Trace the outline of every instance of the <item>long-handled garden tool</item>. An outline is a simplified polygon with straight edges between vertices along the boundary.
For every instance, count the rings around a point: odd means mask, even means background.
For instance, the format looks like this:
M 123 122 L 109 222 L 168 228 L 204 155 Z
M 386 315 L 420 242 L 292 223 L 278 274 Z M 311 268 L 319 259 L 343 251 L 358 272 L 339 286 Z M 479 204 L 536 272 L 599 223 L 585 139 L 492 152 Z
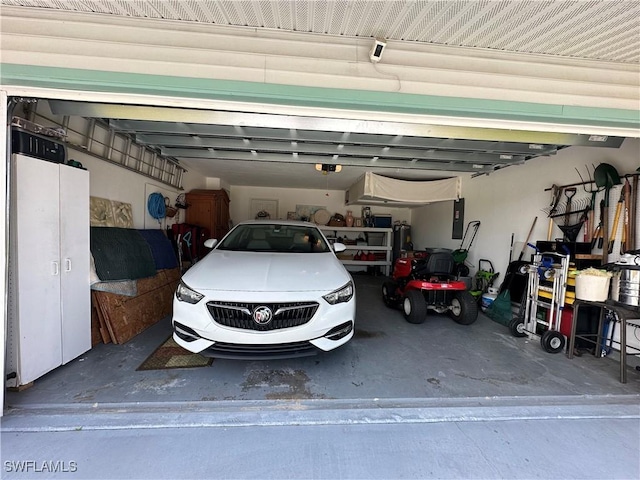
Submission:
M 628 242 L 630 251 L 636 247 L 637 234 L 638 236 L 636 219 L 637 217 L 637 211 L 639 179 L 639 175 L 635 174 L 633 178 L 633 187 L 632 185 L 629 213 L 630 225 Z M 636 171 L 640 172 L 640 168 Z
M 603 230 L 604 212 L 604 204 L 605 202 L 603 198 L 600 202 L 600 211 L 599 222 L 594 231 L 591 242 L 591 250 L 597 247 L 599 249 L 603 247 L 603 242 L 604 234 Z
M 500 288 L 500 292 L 496 298 L 487 309 L 485 313 L 489 318 L 508 327 L 513 320 L 513 316 L 511 304 L 511 288 L 516 275 L 514 272 L 513 274 L 505 276 L 503 283 Z M 538 217 L 535 217 L 524 245 L 519 255 L 517 262 L 510 262 L 509 269 L 514 263 L 517 268 L 525 268 L 521 263 L 525 250 L 529 247 L 534 247 L 529 242 Z
M 562 192 L 562 188 L 557 186 L 558 185 L 553 184 L 551 188 L 552 194 L 551 204 L 547 209 L 543 210 L 547 212 L 549 219 L 549 223 L 547 237 L 547 241 L 551 241 L 553 226 L 554 222 L 553 221 L 552 215 L 556 214 L 557 209 L 560 201 Z
M 607 250 L 608 254 L 612 254 L 617 234 L 619 223 L 620 217 L 622 212 L 624 201 L 624 189 L 622 189 L 618 202 L 617 201 L 616 211 L 612 228 L 611 229 Z
M 472 244 L 475 238 L 481 223 L 481 222 L 477 220 L 475 221 L 470 221 L 467 225 L 461 243 L 460 248 L 453 251 L 452 253 L 455 265 L 455 272 L 458 277 L 465 277 L 469 275 L 469 268 L 465 263 L 467 257 Z M 472 233 L 470 239 L 467 237 L 471 229 Z
M 564 225 L 568 225 L 570 220 L 572 199 L 575 195 L 577 191 L 577 188 L 573 187 L 569 188 L 565 188 L 564 193 L 567 199 L 566 203 L 565 214 L 565 221 Z
M 630 230 L 630 216 L 631 210 L 630 206 L 631 198 L 631 186 L 629 182 L 628 178 L 625 178 L 625 184 L 623 189 L 624 199 L 623 224 L 623 233 L 620 251 L 621 254 L 623 254 L 627 251 L 633 249 L 630 246 L 630 239 L 631 235 Z
M 582 182 L 584 191 L 590 195 L 591 200 L 587 211 L 583 214 L 585 227 L 584 236 L 584 242 L 591 242 L 596 229 L 595 220 L 595 210 L 596 196 L 599 189 L 591 187 L 592 181 L 590 172 L 588 166 L 586 166 L 587 174 L 589 181 L 585 182 L 577 167 L 576 170 Z M 589 189 L 587 189 L 587 185 L 590 185 Z
M 576 187 L 565 191 L 567 198 L 566 202 L 542 209 L 550 217 L 550 222 L 555 222 L 562 231 L 566 240 L 570 242 L 575 242 L 580 231 L 587 218 L 587 213 L 590 207 L 591 201 L 589 197 L 584 197 L 577 200 L 572 200 L 577 191 Z
M 594 180 L 599 190 L 604 190 L 605 194 L 604 199 L 604 207 L 602 223 L 603 224 L 602 235 L 603 238 L 608 238 L 609 234 L 608 216 L 609 200 L 609 192 L 613 186 L 621 184 L 620 177 L 615 167 L 607 163 L 602 163 L 594 168 Z M 603 256 L 602 261 L 605 265 L 608 261 L 608 249 L 604 248 L 603 251 Z

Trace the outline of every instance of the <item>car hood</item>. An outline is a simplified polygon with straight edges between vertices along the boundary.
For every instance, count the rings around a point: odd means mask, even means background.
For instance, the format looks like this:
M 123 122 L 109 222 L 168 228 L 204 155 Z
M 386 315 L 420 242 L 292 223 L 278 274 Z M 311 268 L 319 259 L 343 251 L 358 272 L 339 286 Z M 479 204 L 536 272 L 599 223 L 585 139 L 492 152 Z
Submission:
M 239 252 L 219 250 L 213 250 L 184 274 L 183 281 L 190 287 L 198 291 L 214 290 L 223 291 L 262 291 L 267 292 L 290 291 L 332 291 L 344 285 L 350 280 L 350 276 L 343 266 L 333 253 L 303 253 L 299 254 L 254 252 Z

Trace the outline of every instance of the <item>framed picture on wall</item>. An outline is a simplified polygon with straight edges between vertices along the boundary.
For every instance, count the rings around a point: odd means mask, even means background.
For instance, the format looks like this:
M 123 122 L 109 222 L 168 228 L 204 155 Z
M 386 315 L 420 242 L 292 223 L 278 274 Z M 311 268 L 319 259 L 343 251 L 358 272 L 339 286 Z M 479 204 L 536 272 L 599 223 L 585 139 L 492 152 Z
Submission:
M 252 199 L 250 203 L 249 219 L 278 219 L 278 200 L 268 199 Z

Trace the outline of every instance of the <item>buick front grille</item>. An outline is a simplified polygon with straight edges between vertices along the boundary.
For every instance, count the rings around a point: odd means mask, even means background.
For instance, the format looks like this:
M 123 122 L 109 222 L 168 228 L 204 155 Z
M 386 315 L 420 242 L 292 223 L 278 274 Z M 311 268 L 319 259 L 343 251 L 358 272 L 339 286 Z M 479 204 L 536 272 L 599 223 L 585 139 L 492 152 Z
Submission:
M 221 302 L 209 301 L 207 307 L 215 322 L 221 325 L 240 329 L 262 331 L 270 331 L 302 325 L 310 321 L 319 307 L 317 302 L 266 303 Z M 254 320 L 254 311 L 261 307 L 266 307 L 273 313 L 269 323 L 261 324 Z

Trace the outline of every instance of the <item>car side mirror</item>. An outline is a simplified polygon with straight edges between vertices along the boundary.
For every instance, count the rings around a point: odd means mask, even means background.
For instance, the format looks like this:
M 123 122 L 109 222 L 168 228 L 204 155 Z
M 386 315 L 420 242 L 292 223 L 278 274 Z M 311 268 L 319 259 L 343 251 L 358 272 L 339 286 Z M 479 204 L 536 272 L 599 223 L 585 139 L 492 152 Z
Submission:
M 208 248 L 213 248 L 216 244 L 217 246 L 218 241 L 217 239 L 208 239 L 204 242 L 204 246 Z
M 342 243 L 336 242 L 333 245 L 333 249 L 335 253 L 339 253 L 345 251 L 346 249 L 346 245 Z

